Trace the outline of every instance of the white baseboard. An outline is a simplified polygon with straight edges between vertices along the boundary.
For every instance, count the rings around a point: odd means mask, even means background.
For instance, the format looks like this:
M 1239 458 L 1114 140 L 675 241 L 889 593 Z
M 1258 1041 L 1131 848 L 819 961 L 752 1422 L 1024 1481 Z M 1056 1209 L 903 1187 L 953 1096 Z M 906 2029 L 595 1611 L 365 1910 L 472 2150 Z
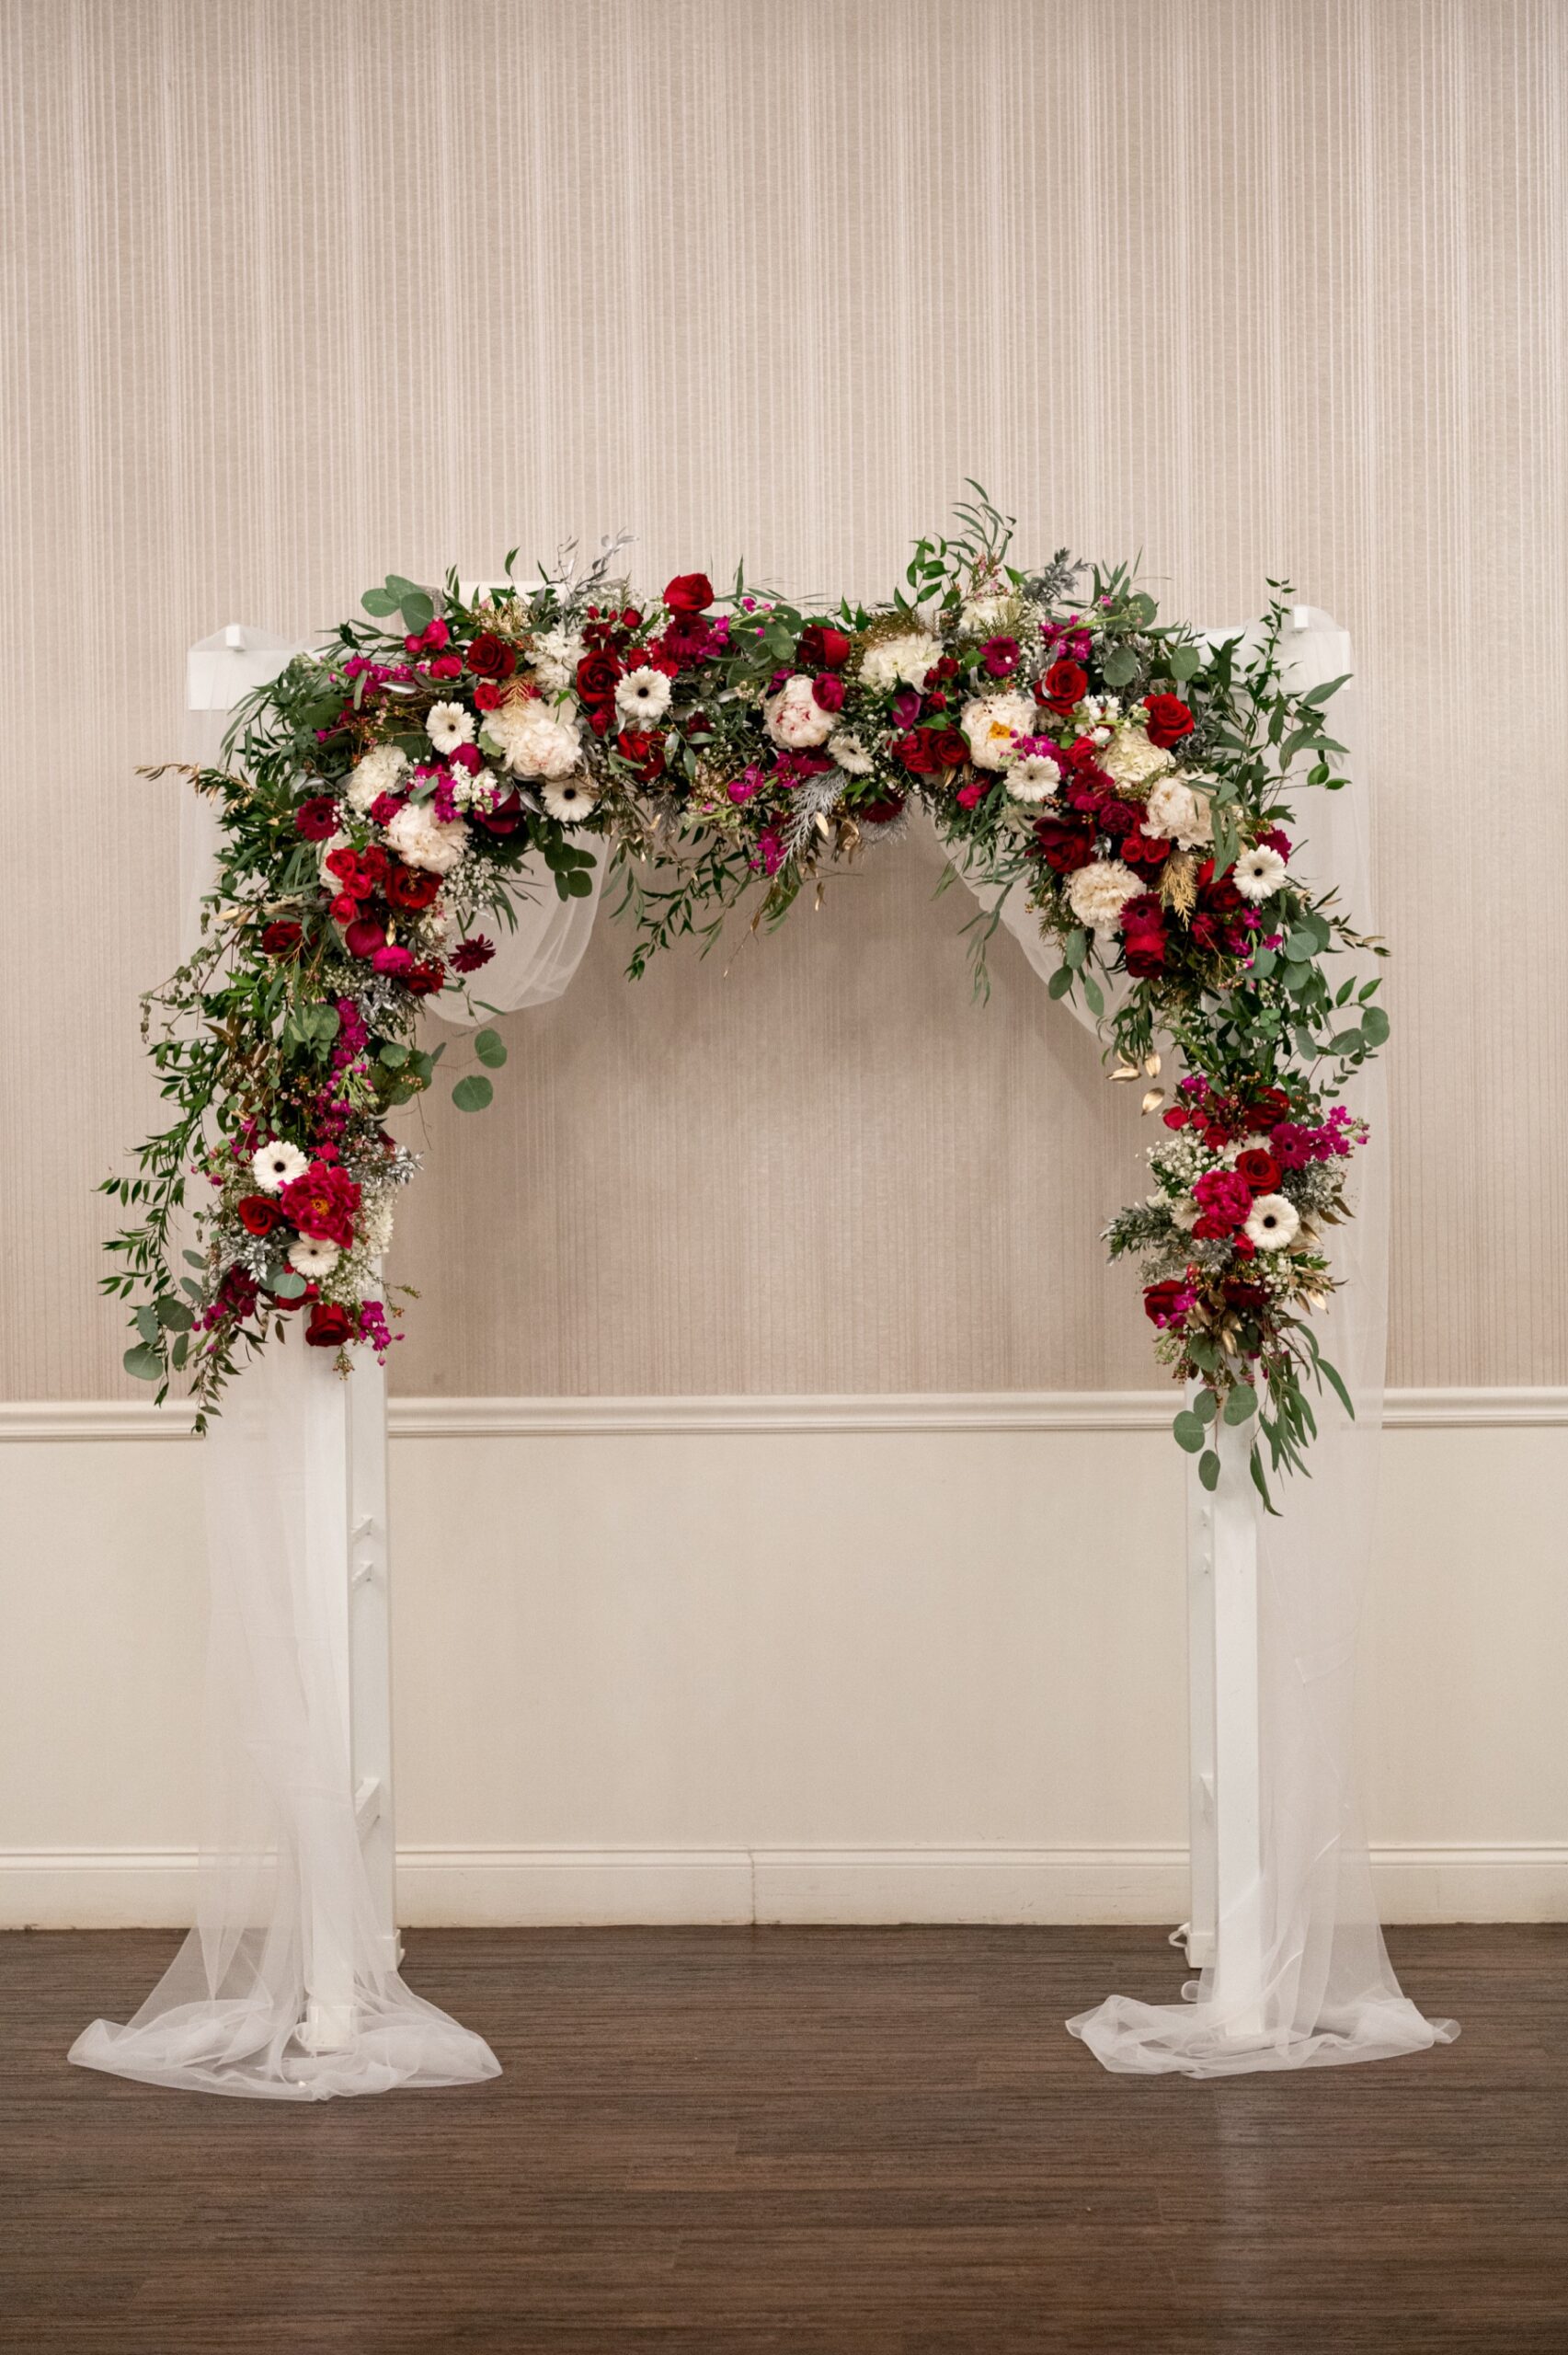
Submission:
M 393 1438 L 445 1439 L 642 1435 L 950 1431 L 1123 1432 L 1163 1428 L 1180 1403 L 1170 1389 L 1141 1391 L 1097 1392 L 546 1397 L 396 1397 L 389 1401 L 389 1427 Z M 143 1400 L 0 1401 L 0 1442 L 179 1441 L 190 1435 L 194 1409 L 177 1399 L 160 1409 Z M 1568 1387 L 1394 1388 L 1386 1394 L 1385 1422 L 1391 1428 L 1559 1428 L 1568 1424 Z
M 1175 1924 L 1186 1911 L 1187 1856 L 1183 1845 L 1087 1848 L 908 1848 L 720 1849 L 451 1847 L 403 1849 L 398 1859 L 399 1917 L 406 1927 L 784 1924 Z M 197 1859 L 192 1850 L 74 1849 L 0 1852 L 0 1928 L 181 1927 L 192 1919 Z M 1568 1921 L 1568 1844 L 1381 1846 L 1372 1852 L 1379 1902 L 1386 1923 Z

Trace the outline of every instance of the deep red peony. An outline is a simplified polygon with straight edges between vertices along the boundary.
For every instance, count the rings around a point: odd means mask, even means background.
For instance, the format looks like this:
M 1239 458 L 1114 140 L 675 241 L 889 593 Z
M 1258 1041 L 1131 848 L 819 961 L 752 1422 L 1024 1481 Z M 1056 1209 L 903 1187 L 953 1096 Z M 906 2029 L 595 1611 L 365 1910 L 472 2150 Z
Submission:
M 361 1204 L 361 1189 L 338 1165 L 317 1160 L 281 1190 L 281 1208 L 302 1234 L 349 1248 L 353 1241 L 353 1221 Z
M 1160 749 L 1170 749 L 1192 732 L 1194 724 L 1192 713 L 1186 704 L 1173 695 L 1157 694 L 1145 698 L 1146 728 L 1150 742 Z
M 713 603 L 714 592 L 711 582 L 705 574 L 698 572 L 677 576 L 667 584 L 664 593 L 664 602 L 672 612 L 692 615 L 703 612 Z
M 356 1338 L 358 1318 L 350 1310 L 339 1304 L 317 1301 L 313 1306 L 305 1338 L 310 1346 L 337 1349 Z
M 299 804 L 294 814 L 295 826 L 299 833 L 307 840 L 319 841 L 328 839 L 337 830 L 337 810 L 335 800 L 329 796 L 315 796 Z
M 236 1206 L 236 1214 L 248 1233 L 257 1236 L 264 1236 L 283 1222 L 283 1213 L 277 1202 L 268 1196 L 258 1193 L 243 1198 Z
M 418 913 L 429 907 L 437 897 L 440 888 L 440 879 L 436 874 L 399 864 L 392 867 L 385 879 L 385 896 L 392 906 L 408 913 Z
M 270 956 L 291 957 L 299 949 L 303 936 L 301 925 L 289 920 L 280 920 L 269 924 L 261 930 L 260 942 L 263 952 Z
M 862 821 L 876 825 L 889 824 L 902 814 L 905 805 L 903 798 L 898 796 L 887 796 L 862 807 L 856 814 Z
M 1087 693 L 1089 685 L 1088 675 L 1082 666 L 1070 660 L 1063 659 L 1053 663 L 1046 673 L 1038 692 L 1040 699 L 1060 717 L 1069 717 Z
M 516 668 L 517 656 L 514 649 L 493 633 L 482 633 L 472 640 L 467 649 L 466 661 L 469 672 L 477 679 L 498 682 L 509 678 Z

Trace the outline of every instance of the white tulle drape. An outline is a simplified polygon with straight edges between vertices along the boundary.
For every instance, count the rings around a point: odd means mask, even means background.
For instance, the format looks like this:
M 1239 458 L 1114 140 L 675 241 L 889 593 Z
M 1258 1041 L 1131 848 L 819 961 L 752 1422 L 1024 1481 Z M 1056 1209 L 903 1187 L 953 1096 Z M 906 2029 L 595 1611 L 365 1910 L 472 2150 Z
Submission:
M 320 1574 L 322 1499 L 340 1470 L 328 1453 L 343 1443 L 331 1361 L 312 1360 L 297 1332 L 250 1365 L 205 1444 L 207 1530 L 211 1579 L 205 1754 L 207 1829 L 199 1879 L 197 1922 L 168 1970 L 127 2026 L 95 2021 L 72 2047 L 71 2061 L 148 2083 L 223 2095 L 295 2101 L 477 2081 L 499 2074 L 488 2047 L 402 1983 L 378 1921 L 358 1834 L 332 1587 Z M 335 1956 L 351 1957 L 352 2028 L 328 2050 L 310 2051 L 301 2034 L 309 1990 L 319 1990 Z
M 1355 1079 L 1345 1099 L 1372 1127 L 1350 1188 L 1356 1215 L 1335 1232 L 1336 1271 L 1344 1284 L 1320 1322 L 1321 1346 L 1344 1376 L 1357 1410 L 1353 1423 L 1330 1394 L 1315 1404 L 1321 1434 L 1310 1455 L 1310 1476 L 1284 1482 L 1279 1518 L 1261 1518 L 1259 1560 L 1261 1757 L 1265 1957 L 1263 1986 L 1219 2004 L 1212 1968 L 1185 1988 L 1183 2002 L 1153 2005 L 1115 1995 L 1068 2024 L 1109 2070 L 1207 2076 L 1367 2061 L 1416 2051 L 1458 2034 L 1453 2021 L 1425 2019 L 1402 1993 L 1380 1935 L 1356 1793 L 1355 1719 L 1356 1644 L 1376 1523 L 1386 1344 L 1390 1145 L 1383 1064 L 1375 1060 Z M 1328 794 L 1303 787 L 1295 802 L 1301 833 L 1291 868 L 1317 890 L 1337 886 L 1340 908 L 1362 933 L 1376 931 L 1365 790 Z M 1299 691 L 1355 672 L 1350 638 L 1327 615 L 1306 607 L 1284 642 L 1289 682 Z M 1356 764 L 1359 698 L 1351 685 L 1332 705 L 1333 725 Z M 1263 2033 L 1238 2034 L 1236 2012 L 1261 1995 Z

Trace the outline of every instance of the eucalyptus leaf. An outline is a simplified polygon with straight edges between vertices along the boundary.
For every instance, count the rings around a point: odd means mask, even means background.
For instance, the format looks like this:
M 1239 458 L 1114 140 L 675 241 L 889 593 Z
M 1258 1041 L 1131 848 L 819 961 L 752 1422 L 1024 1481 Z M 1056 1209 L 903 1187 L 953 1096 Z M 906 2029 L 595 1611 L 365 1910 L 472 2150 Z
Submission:
M 280 1299 L 293 1300 L 301 1298 L 307 1289 L 305 1279 L 292 1269 L 284 1269 L 273 1281 L 269 1288 Z
M 1178 1444 L 1189 1453 L 1196 1453 L 1206 1446 L 1206 1430 L 1204 1423 L 1196 1413 L 1184 1409 L 1176 1415 L 1173 1423 L 1173 1431 Z
M 1136 677 L 1138 667 L 1137 657 L 1130 649 L 1123 646 L 1113 647 L 1102 663 L 1102 674 L 1107 685 L 1116 688 L 1127 684 Z
M 1197 1468 L 1200 1483 L 1207 1491 L 1213 1492 L 1217 1488 L 1220 1472 L 1220 1460 L 1217 1453 L 1210 1450 L 1205 1452 L 1200 1457 Z
M 164 1377 L 165 1368 L 161 1354 L 155 1350 L 143 1345 L 136 1345 L 127 1350 L 122 1355 L 122 1363 L 126 1372 L 138 1380 L 156 1382 Z
M 1074 975 L 1068 966 L 1064 965 L 1056 970 L 1047 980 L 1047 994 L 1053 1000 L 1059 1000 L 1071 989 Z
M 1226 1400 L 1223 1414 L 1223 1420 L 1229 1426 L 1234 1427 L 1244 1423 L 1256 1412 L 1258 1403 L 1256 1391 L 1250 1383 L 1240 1383 L 1232 1389 Z
M 475 1051 L 480 1062 L 489 1068 L 500 1068 L 508 1060 L 508 1051 L 498 1032 L 486 1028 L 476 1034 L 474 1040 Z
M 479 1074 L 470 1074 L 457 1081 L 452 1091 L 452 1102 L 457 1109 L 465 1111 L 476 1111 L 486 1109 L 493 1100 L 493 1086 L 488 1079 Z
M 1380 1006 L 1368 1005 L 1362 1015 L 1360 1024 L 1361 1035 L 1369 1047 L 1379 1047 L 1387 1041 L 1391 1030 L 1390 1017 Z

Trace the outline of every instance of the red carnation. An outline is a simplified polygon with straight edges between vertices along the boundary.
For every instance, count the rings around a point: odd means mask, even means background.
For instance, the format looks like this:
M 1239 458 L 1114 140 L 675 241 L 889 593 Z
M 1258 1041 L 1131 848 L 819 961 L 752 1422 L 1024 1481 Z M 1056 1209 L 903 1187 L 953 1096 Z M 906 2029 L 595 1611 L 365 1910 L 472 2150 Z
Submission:
M 467 649 L 466 660 L 469 672 L 477 679 L 498 682 L 510 677 L 516 667 L 517 657 L 514 649 L 493 633 L 482 633 L 472 640 Z
M 1276 1190 L 1281 1181 L 1282 1174 L 1280 1166 L 1272 1153 L 1263 1147 L 1254 1147 L 1239 1154 L 1235 1166 L 1238 1174 L 1244 1178 L 1254 1194 L 1266 1194 Z
M 236 1214 L 248 1233 L 257 1236 L 264 1236 L 282 1222 L 283 1215 L 276 1201 L 264 1194 L 251 1194 L 240 1200 L 236 1207 Z
M 318 1301 L 313 1304 L 305 1338 L 309 1345 L 323 1348 L 338 1348 L 355 1338 L 357 1334 L 357 1318 L 351 1311 L 341 1304 Z
M 635 770 L 641 783 L 651 783 L 665 772 L 664 732 L 655 729 L 623 729 L 616 738 L 617 748 L 621 755 Z
M 802 633 L 797 645 L 797 662 L 802 671 L 839 671 L 844 666 L 852 649 L 852 640 L 845 633 L 825 625 L 810 624 Z
M 1052 663 L 1041 684 L 1041 697 L 1060 718 L 1069 716 L 1087 693 L 1089 684 L 1088 674 L 1077 662 L 1063 659 Z
M 453 969 L 464 975 L 479 970 L 494 957 L 496 948 L 486 936 L 477 935 L 462 940 L 452 952 L 451 962 Z
M 263 928 L 259 942 L 265 954 L 279 957 L 290 957 L 298 950 L 303 937 L 301 925 L 295 922 L 281 919 L 269 924 Z
M 1168 1278 L 1147 1286 L 1144 1291 L 1145 1314 L 1158 1326 L 1174 1321 L 1183 1312 L 1180 1304 L 1187 1289 L 1183 1280 Z
M 841 710 L 845 698 L 845 685 L 843 680 L 831 671 L 824 671 L 814 679 L 812 691 L 814 703 L 825 712 L 834 713 Z
M 664 593 L 664 603 L 673 612 L 690 615 L 701 613 L 713 603 L 714 592 L 711 582 L 705 574 L 698 572 L 677 576 L 667 584 Z
M 988 640 L 983 649 L 981 658 L 984 669 L 990 676 L 1000 679 L 1010 675 L 1017 667 L 1020 658 L 1020 650 L 1017 640 L 1010 636 L 998 635 Z
M 1194 726 L 1193 716 L 1187 705 L 1178 697 L 1168 694 L 1157 694 L 1145 698 L 1144 706 L 1147 715 L 1146 729 L 1150 742 L 1161 749 L 1169 749 L 1191 733 Z
M 337 830 L 337 804 L 332 797 L 324 795 L 310 798 L 299 804 L 294 814 L 296 829 L 301 835 L 308 840 L 317 841 L 328 839 Z
M 440 879 L 436 874 L 400 864 L 391 867 L 385 881 L 385 896 L 393 907 L 410 913 L 418 913 L 429 907 L 437 897 L 440 888 Z

